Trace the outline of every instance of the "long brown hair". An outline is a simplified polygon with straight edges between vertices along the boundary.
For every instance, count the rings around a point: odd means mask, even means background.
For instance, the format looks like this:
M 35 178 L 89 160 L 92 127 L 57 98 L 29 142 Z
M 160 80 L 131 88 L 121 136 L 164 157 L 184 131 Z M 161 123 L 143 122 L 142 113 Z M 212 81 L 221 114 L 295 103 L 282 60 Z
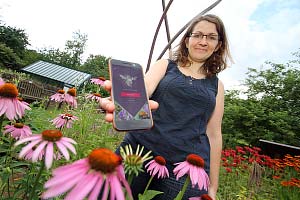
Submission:
M 173 60 L 178 64 L 183 67 L 187 67 L 191 65 L 191 61 L 189 60 L 188 51 L 186 47 L 186 40 L 190 35 L 197 23 L 204 20 L 209 22 L 215 24 L 219 37 L 219 45 L 220 45 L 219 49 L 210 56 L 205 62 L 202 67 L 202 69 L 206 74 L 207 77 L 211 77 L 211 76 L 216 74 L 227 68 L 227 63 L 228 59 L 232 62 L 231 54 L 230 56 L 229 46 L 226 34 L 225 27 L 221 19 L 215 15 L 208 14 L 199 17 L 192 22 L 185 33 L 180 42 L 176 50 L 173 55 Z

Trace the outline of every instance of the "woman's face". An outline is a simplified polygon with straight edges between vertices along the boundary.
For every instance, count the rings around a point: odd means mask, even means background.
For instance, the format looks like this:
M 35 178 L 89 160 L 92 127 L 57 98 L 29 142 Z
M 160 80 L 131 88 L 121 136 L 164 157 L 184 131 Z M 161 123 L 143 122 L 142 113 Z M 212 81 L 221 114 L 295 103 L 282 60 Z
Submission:
M 186 46 L 188 49 L 189 54 L 189 58 L 194 62 L 201 63 L 203 64 L 213 53 L 213 52 L 218 50 L 219 46 L 218 33 L 215 24 L 207 21 L 202 21 L 198 22 L 195 26 L 190 37 L 186 38 Z

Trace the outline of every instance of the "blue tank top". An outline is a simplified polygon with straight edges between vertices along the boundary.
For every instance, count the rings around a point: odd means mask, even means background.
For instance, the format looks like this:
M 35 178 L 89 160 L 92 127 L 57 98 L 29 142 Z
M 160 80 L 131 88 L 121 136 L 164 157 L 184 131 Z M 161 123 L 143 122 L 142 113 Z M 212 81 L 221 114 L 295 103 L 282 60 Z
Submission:
M 210 147 L 206 131 L 208 121 L 214 110 L 216 102 L 216 96 L 218 88 L 218 78 L 214 76 L 210 78 L 198 79 L 193 79 L 192 77 L 184 75 L 178 68 L 177 64 L 170 60 L 165 75 L 158 85 L 151 98 L 159 103 L 159 108 L 151 113 L 153 114 L 154 125 L 150 130 L 142 131 L 136 131 L 130 132 L 125 135 L 125 141 L 131 144 L 139 144 L 152 151 L 154 156 L 160 155 L 166 159 L 168 165 L 171 166 L 175 163 L 181 162 L 186 160 L 186 156 L 190 154 L 196 154 L 201 156 L 205 161 L 205 169 L 209 174 Z

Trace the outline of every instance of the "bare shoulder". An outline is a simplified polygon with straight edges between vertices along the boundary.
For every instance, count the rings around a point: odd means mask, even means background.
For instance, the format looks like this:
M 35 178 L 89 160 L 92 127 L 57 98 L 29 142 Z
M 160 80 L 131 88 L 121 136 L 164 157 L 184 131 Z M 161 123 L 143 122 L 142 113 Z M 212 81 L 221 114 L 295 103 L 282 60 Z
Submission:
M 222 81 L 219 79 L 218 80 L 218 94 L 221 94 L 217 96 L 221 96 L 220 95 L 224 96 L 224 92 L 225 88 L 224 90 L 224 85 Z
M 152 76 L 157 76 L 161 77 L 164 76 L 165 73 L 168 65 L 169 61 L 165 59 L 159 59 L 161 60 L 157 60 L 153 65 L 152 64 L 149 70 L 146 74 L 147 77 L 147 75 Z
M 224 86 L 223 82 L 219 79 L 218 80 L 218 88 L 224 90 Z
M 161 60 L 157 60 L 150 68 L 151 69 L 152 68 L 156 68 L 154 69 L 158 68 L 162 68 L 166 69 L 168 65 L 169 61 L 166 59 L 159 59 Z

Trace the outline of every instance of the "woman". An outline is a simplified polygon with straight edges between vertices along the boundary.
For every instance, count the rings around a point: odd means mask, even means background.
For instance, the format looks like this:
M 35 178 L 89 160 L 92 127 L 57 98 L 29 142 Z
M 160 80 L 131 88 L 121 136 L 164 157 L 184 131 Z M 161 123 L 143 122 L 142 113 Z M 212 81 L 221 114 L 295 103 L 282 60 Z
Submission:
M 189 186 L 185 194 L 184 199 L 208 193 L 215 200 L 218 187 L 218 182 L 222 144 L 221 126 L 224 107 L 224 88 L 222 82 L 217 78 L 217 74 L 227 67 L 226 61 L 230 56 L 225 28 L 222 21 L 216 15 L 204 15 L 193 21 L 181 40 L 172 60 L 158 60 L 148 71 L 145 76 L 145 81 L 148 94 L 154 102 L 150 101 L 152 108 L 157 108 L 153 113 L 154 126 L 151 130 L 130 132 L 126 134 L 121 146 L 130 144 L 134 147 L 139 144 L 152 151 L 154 156 L 161 155 L 167 160 L 167 166 L 170 172 L 174 169 L 174 163 L 183 162 L 188 154 L 195 154 L 200 155 L 205 161 L 205 170 L 210 178 L 210 183 L 208 191 L 200 191 L 199 189 Z M 183 186 L 184 180 L 176 181 L 175 177 L 170 173 L 170 178 L 156 181 L 152 181 L 151 189 L 158 190 L 164 192 L 162 195 L 158 195 L 155 199 L 161 199 L 163 200 L 174 199 Z M 143 193 L 145 187 L 148 182 L 149 176 L 146 172 L 136 177 L 132 183 L 132 190 L 135 200 L 139 193 Z M 106 116 L 107 121 L 112 121 L 112 117 L 111 113 L 114 108 L 111 102 L 103 104 L 103 107 L 109 112 Z M 110 88 L 110 83 L 108 83 L 108 88 Z M 159 103 L 159 107 L 155 103 Z

